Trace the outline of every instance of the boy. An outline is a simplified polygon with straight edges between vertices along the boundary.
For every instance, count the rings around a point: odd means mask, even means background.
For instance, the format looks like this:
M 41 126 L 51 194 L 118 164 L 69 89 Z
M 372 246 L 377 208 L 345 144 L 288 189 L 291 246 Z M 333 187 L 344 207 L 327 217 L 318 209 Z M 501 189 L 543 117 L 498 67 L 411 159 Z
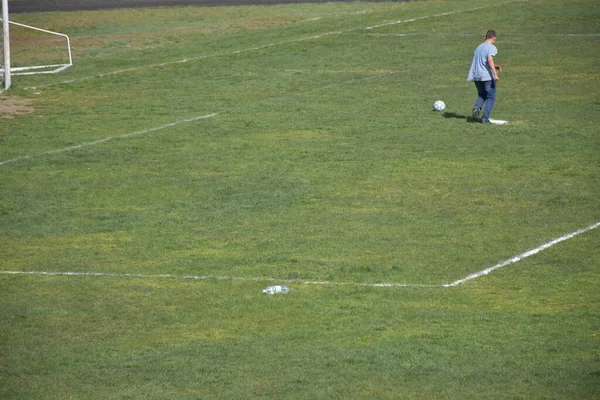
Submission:
M 488 30 L 486 34 L 484 42 L 476 48 L 468 75 L 467 81 L 474 81 L 478 93 L 478 97 L 472 111 L 473 120 L 485 123 L 490 123 L 489 118 L 495 102 L 496 84 L 499 80 L 497 71 L 501 71 L 501 66 L 495 64 L 494 59 L 498 52 L 494 44 L 496 40 L 496 32 L 493 30 Z M 482 118 L 480 120 L 480 113 L 485 103 L 485 107 Z

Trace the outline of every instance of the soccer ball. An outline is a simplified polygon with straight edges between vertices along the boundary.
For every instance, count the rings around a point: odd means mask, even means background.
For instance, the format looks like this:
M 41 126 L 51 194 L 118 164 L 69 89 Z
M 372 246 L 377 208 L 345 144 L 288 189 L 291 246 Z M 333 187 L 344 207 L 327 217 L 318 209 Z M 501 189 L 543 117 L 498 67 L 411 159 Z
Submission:
M 438 111 L 442 111 L 444 110 L 446 105 L 445 104 L 443 101 L 439 100 L 437 101 L 435 101 L 433 105 L 434 110 Z

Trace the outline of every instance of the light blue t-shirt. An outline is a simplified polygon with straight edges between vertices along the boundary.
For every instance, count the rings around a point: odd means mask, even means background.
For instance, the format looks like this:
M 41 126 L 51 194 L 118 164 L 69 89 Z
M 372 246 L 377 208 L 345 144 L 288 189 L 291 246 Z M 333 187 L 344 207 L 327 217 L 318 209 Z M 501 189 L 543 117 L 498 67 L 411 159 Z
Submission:
M 484 42 L 476 48 L 468 75 L 467 80 L 470 81 L 488 81 L 493 80 L 493 72 L 487 61 L 488 56 L 493 56 L 494 58 L 497 54 L 497 48 L 491 43 Z

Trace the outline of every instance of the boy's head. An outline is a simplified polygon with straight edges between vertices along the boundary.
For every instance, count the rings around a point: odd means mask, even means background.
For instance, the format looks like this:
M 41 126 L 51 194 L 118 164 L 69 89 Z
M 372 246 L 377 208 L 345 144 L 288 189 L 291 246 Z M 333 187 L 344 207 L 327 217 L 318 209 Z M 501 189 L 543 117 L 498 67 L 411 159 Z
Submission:
M 488 30 L 486 33 L 486 37 L 485 35 L 486 40 L 489 39 L 495 39 L 496 37 L 496 31 L 494 30 Z

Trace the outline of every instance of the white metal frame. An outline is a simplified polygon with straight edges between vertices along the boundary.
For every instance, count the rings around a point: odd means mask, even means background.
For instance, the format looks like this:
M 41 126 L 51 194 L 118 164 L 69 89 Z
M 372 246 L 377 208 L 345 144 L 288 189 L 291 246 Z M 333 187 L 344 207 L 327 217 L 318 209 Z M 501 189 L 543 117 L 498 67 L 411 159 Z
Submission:
M 3 39 L 3 57 L 4 55 L 3 63 L 0 67 L 2 68 L 1 72 L 3 76 L 4 84 L 5 91 L 11 87 L 11 81 L 10 54 L 10 46 L 9 31 L 8 8 L 8 0 L 2 0 L 2 9 Z
M 19 23 L 11 21 L 7 23 L 49 34 L 60 36 L 66 38 L 69 62 L 64 64 L 57 64 L 33 66 L 10 68 L 11 75 L 22 75 L 45 74 L 58 73 L 72 66 L 73 65 L 70 38 L 64 34 L 43 29 Z M 54 67 L 54 69 L 46 71 L 40 71 L 38 70 L 49 69 Z M 0 72 L 4 72 L 4 65 L 0 71 Z M 30 72 L 21 72 L 24 71 L 30 71 L 32 70 L 37 70 Z

